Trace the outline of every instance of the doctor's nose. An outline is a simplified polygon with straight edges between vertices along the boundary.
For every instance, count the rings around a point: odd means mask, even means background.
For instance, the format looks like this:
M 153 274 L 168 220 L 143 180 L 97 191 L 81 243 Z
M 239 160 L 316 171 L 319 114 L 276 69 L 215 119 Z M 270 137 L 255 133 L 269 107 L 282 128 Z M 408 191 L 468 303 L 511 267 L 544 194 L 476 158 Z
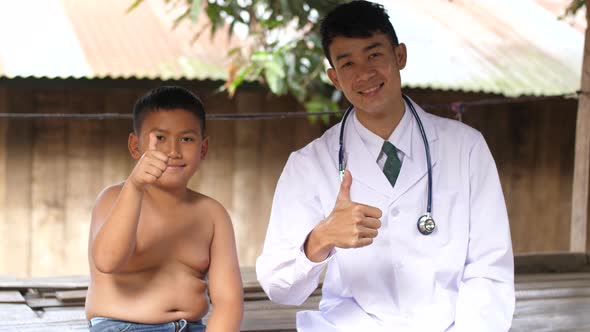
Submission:
M 365 66 L 361 66 L 360 67 L 357 74 L 357 81 L 366 81 L 372 79 L 377 73 L 377 71 L 373 68 L 370 66 Z

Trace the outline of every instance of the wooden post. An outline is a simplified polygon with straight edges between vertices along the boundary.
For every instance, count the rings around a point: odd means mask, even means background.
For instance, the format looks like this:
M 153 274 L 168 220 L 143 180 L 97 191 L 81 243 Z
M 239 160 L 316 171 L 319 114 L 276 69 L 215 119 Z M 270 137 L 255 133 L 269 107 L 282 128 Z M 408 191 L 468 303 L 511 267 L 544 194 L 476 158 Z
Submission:
M 576 130 L 574 170 L 572 196 L 572 207 L 570 235 L 570 251 L 577 252 L 585 252 L 587 248 L 588 203 L 589 194 L 590 168 L 590 27 L 586 26 L 584 54 L 582 69 L 581 92 L 579 99 Z M 587 22 L 590 22 L 590 1 L 586 0 L 586 16 Z

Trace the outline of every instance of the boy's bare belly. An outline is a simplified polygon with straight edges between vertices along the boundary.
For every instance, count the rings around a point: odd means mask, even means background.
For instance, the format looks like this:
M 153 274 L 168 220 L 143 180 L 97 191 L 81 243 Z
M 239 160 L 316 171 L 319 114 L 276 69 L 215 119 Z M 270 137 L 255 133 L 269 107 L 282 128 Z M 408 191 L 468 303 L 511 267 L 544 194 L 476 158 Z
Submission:
M 157 324 L 182 319 L 193 321 L 199 320 L 208 312 L 209 304 L 206 294 L 207 285 L 202 276 L 187 266 L 179 262 L 171 262 L 164 266 L 141 271 L 109 275 L 98 272 L 94 274 L 88 291 L 86 307 L 87 318 L 98 317 L 108 317 L 128 321 L 149 324 Z
M 105 317 L 146 324 L 157 324 L 182 319 L 193 321 L 203 318 L 208 313 L 209 303 L 206 293 L 207 289 L 206 274 L 209 267 L 209 249 L 214 227 L 206 217 L 196 221 L 183 216 L 194 214 L 194 205 L 190 211 L 175 209 L 170 214 L 151 209 L 145 202 L 141 213 L 145 216 L 140 221 L 135 251 L 123 270 L 112 274 L 104 274 L 97 270 L 90 261 L 91 279 L 86 301 L 86 315 L 88 319 L 95 317 Z M 213 216 L 205 210 L 202 214 Z

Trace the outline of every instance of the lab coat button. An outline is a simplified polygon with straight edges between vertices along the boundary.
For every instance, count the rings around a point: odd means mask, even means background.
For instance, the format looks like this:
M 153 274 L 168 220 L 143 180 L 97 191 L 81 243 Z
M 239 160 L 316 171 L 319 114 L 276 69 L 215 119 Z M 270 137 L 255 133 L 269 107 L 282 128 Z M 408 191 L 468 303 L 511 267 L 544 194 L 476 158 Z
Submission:
M 399 214 L 399 210 L 397 208 L 393 208 L 395 209 L 392 209 L 390 215 L 393 217 L 397 217 Z

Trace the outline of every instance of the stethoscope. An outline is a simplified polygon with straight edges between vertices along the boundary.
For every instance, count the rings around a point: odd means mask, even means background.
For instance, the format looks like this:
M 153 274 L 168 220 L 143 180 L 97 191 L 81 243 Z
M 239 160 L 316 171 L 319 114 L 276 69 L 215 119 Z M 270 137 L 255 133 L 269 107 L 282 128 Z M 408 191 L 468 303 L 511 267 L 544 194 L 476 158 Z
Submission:
M 426 213 L 419 218 L 417 222 L 417 227 L 420 233 L 424 235 L 430 235 L 436 228 L 435 222 L 431 215 L 432 209 L 432 175 L 431 158 L 428 141 L 425 132 L 422 122 L 411 100 L 407 96 L 402 94 L 403 98 L 409 106 L 412 113 L 417 122 L 424 143 L 427 162 L 428 180 L 428 197 Z M 352 104 L 348 108 L 342 118 L 339 140 L 339 172 L 341 181 L 343 181 L 345 172 L 344 157 L 344 132 L 346 120 L 353 108 Z

